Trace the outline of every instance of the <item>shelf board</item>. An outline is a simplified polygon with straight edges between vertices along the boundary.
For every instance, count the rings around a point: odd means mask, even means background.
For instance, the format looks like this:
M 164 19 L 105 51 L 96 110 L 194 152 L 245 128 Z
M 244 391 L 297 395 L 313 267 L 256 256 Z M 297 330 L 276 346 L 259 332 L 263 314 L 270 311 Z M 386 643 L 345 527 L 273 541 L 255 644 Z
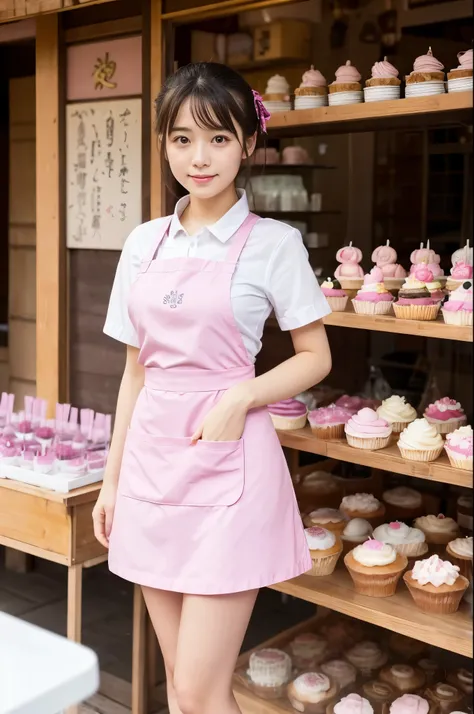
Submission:
M 330 134 L 374 131 L 407 127 L 412 128 L 461 123 L 469 124 L 473 121 L 471 117 L 473 100 L 471 91 L 442 95 L 338 106 L 282 112 L 275 112 L 267 125 L 270 135 L 287 136 L 307 136 L 315 133 Z
M 324 577 L 315 577 L 304 575 L 271 587 L 276 590 L 350 616 L 443 649 L 468 657 L 473 658 L 472 625 L 468 604 L 463 602 L 459 611 L 450 615 L 433 615 L 421 612 L 415 605 L 403 581 L 399 582 L 396 595 L 386 598 L 373 598 L 357 594 L 354 590 L 350 576 L 343 565 L 339 565 L 332 575 Z
M 445 324 L 441 316 L 435 321 L 422 321 L 398 319 L 393 315 L 357 315 L 352 309 L 344 312 L 334 312 L 324 318 L 324 323 L 331 326 L 346 327 L 381 332 L 385 332 L 435 338 L 469 342 L 473 341 L 473 327 L 462 327 Z
M 408 461 L 401 457 L 397 445 L 393 443 L 384 449 L 372 451 L 351 447 L 345 440 L 327 441 L 316 438 L 308 426 L 303 429 L 288 431 L 277 431 L 282 446 L 364 466 L 432 481 L 450 484 L 469 488 L 473 487 L 472 472 L 454 468 L 450 465 L 447 455 L 443 453 L 436 461 L 432 463 Z
M 341 211 L 337 210 L 323 210 L 319 211 L 305 210 L 277 210 L 273 211 L 257 211 L 261 217 L 281 217 L 296 216 L 300 217 L 309 216 L 341 215 Z
M 268 164 L 264 165 L 260 164 L 251 164 L 250 169 L 251 167 L 252 172 L 259 173 L 263 173 L 266 175 L 270 175 L 273 173 L 285 173 L 285 171 L 291 171 L 292 173 L 305 170 L 307 171 L 320 170 L 334 170 L 338 167 L 332 165 L 310 164 Z M 244 163 L 242 168 L 244 171 L 247 167 Z

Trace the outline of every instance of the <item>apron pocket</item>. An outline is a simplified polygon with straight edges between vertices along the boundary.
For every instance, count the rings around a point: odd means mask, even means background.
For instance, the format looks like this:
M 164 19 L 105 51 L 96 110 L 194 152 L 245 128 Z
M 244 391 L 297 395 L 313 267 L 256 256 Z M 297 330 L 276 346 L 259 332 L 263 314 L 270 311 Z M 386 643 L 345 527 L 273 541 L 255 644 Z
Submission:
M 139 500 L 166 505 L 207 506 L 230 506 L 237 502 L 242 494 L 244 486 L 244 461 L 243 440 L 214 442 L 200 440 L 193 446 L 189 438 L 156 437 L 129 429 L 125 443 L 119 485 L 119 489 L 122 495 Z

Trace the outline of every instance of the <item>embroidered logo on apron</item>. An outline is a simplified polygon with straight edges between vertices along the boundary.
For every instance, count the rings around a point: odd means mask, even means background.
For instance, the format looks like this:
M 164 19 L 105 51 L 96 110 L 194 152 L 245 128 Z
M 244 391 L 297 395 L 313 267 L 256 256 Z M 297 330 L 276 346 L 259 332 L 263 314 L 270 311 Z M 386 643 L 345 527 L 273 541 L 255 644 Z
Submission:
M 183 297 L 184 293 L 180 293 L 180 294 L 176 291 L 171 290 L 169 294 L 165 295 L 163 299 L 163 304 L 168 305 L 172 309 L 177 307 L 177 306 L 182 304 Z

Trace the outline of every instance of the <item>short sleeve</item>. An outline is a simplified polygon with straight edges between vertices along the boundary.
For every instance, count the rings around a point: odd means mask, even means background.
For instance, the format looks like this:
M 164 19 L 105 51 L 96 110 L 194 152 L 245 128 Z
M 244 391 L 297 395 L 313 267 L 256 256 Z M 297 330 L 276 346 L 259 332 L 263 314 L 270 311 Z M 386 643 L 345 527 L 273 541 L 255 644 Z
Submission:
M 110 297 L 106 319 L 103 331 L 108 336 L 133 347 L 139 347 L 138 337 L 129 317 L 128 308 L 128 300 L 131 286 L 137 277 L 140 267 L 141 259 L 137 249 L 137 234 L 135 229 L 126 240 L 118 264 Z
M 303 243 L 300 232 L 295 229 L 290 229 L 274 251 L 268 266 L 266 276 L 266 291 L 269 299 L 273 306 L 276 318 L 282 330 L 292 330 L 309 324 L 331 313 L 331 309 L 319 285 L 308 258 L 308 253 Z

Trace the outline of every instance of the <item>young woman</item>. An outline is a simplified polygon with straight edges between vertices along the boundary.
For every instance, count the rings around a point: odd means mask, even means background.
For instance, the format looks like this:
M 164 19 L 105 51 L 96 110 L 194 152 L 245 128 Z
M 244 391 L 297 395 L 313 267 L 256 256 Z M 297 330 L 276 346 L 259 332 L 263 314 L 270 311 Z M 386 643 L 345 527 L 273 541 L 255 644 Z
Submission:
M 321 381 L 330 372 L 331 357 L 321 318 L 330 311 L 313 274 L 299 232 L 285 224 L 250 214 L 245 193 L 236 189 L 235 180 L 243 160 L 252 154 L 267 117 L 260 98 L 238 74 L 223 65 L 205 63 L 185 66 L 167 80 L 156 101 L 156 124 L 162 155 L 175 178 L 190 194 L 178 201 L 174 214 L 138 226 L 126 241 L 117 270 L 104 332 L 127 345 L 126 364 L 118 397 L 114 433 L 103 486 L 93 514 L 96 538 L 109 549 L 109 568 L 116 574 L 141 586 L 165 661 L 170 714 L 236 714 L 240 711 L 232 694 L 231 677 L 259 588 L 297 576 L 310 568 L 311 562 L 287 466 L 266 405 L 290 397 Z M 264 323 L 273 309 L 282 330 L 290 330 L 296 355 L 260 377 L 255 377 L 254 360 L 260 349 Z

